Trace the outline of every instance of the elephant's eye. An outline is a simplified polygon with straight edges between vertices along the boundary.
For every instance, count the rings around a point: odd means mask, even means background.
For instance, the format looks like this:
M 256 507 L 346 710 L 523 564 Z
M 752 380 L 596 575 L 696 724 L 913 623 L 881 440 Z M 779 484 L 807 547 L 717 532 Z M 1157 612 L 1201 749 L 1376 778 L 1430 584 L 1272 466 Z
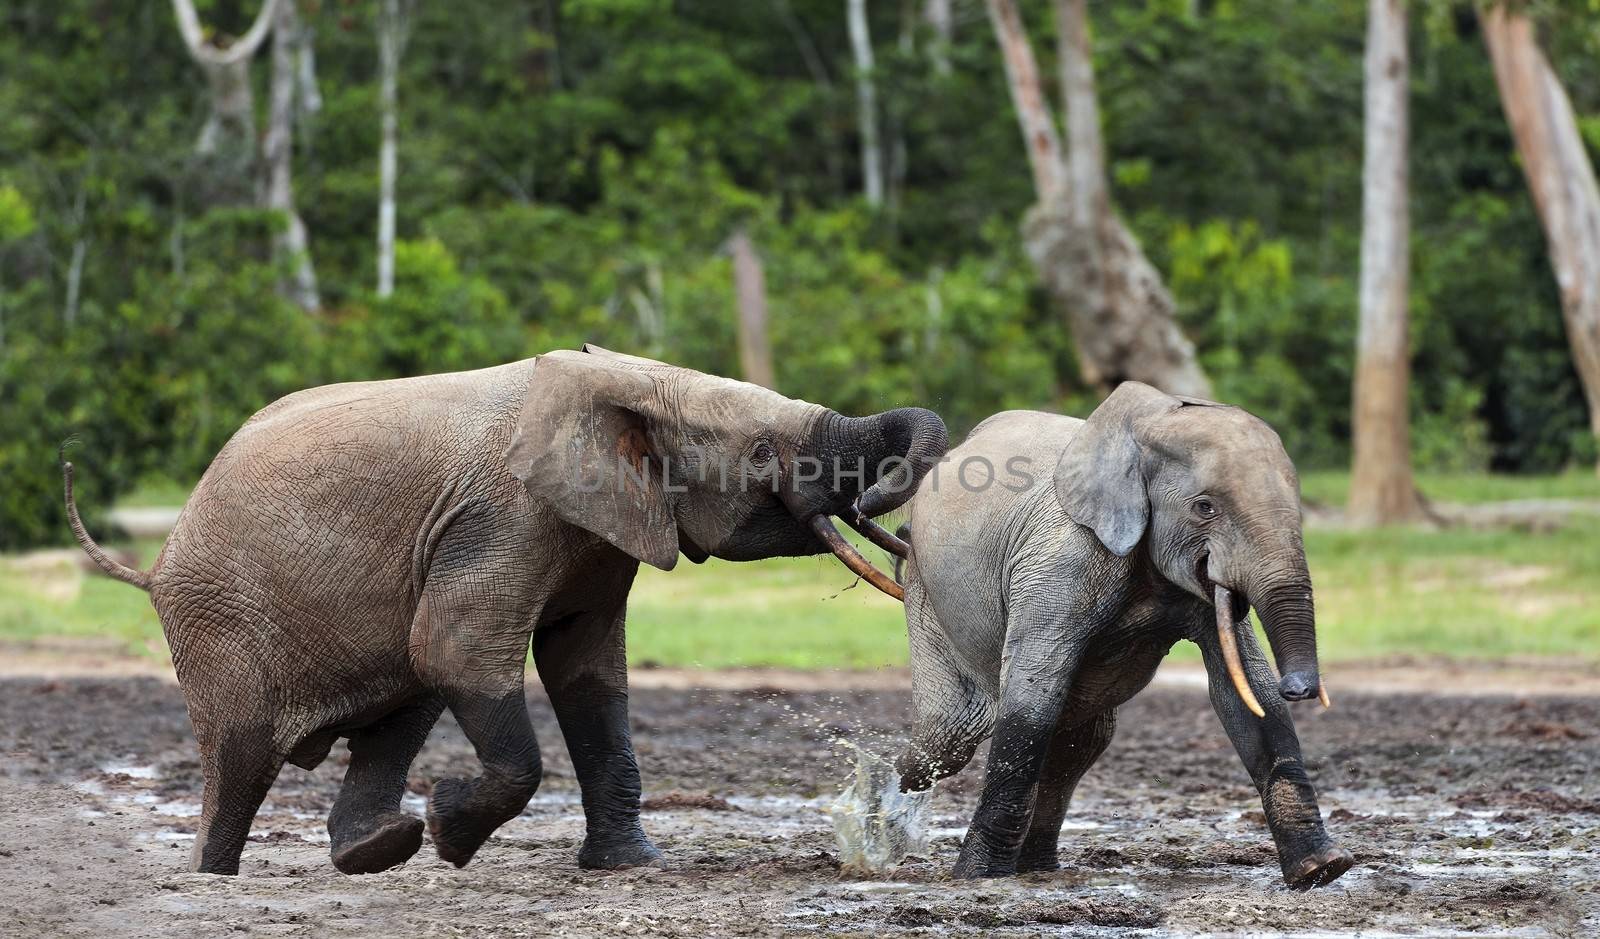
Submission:
M 770 444 L 765 441 L 761 441 L 756 444 L 751 453 L 750 458 L 752 464 L 756 466 L 761 466 L 766 464 L 772 460 L 776 455 L 776 451 Z
M 1193 506 L 1195 513 L 1201 517 L 1208 519 L 1216 516 L 1217 510 L 1213 502 L 1208 499 L 1203 498 L 1196 501 Z

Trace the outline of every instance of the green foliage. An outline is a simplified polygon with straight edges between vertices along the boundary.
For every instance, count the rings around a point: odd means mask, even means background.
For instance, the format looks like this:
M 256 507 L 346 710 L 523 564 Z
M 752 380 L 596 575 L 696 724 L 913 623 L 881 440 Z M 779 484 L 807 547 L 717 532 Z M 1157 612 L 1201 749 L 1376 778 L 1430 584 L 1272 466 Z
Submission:
M 389 298 L 373 298 L 365 308 L 348 311 L 336 330 L 334 350 L 340 371 L 351 377 L 400 376 L 465 370 L 498 364 L 518 356 L 522 347 L 519 324 L 503 293 L 486 279 L 464 276 L 449 249 L 435 238 L 416 241 L 399 241 L 395 247 L 395 291 Z
M 32 208 L 24 196 L 15 186 L 8 184 L 0 184 L 0 245 L 25 237 L 34 231 L 36 224 Z
M 891 177 L 887 205 L 875 212 L 861 202 L 852 59 L 838 0 L 585 0 L 419 4 L 401 79 L 398 279 L 393 297 L 374 297 L 378 125 L 376 47 L 370 6 L 301 2 L 315 35 L 324 107 L 300 129 L 294 179 L 327 312 L 309 318 L 280 299 L 269 216 L 251 209 L 257 180 L 192 152 L 207 105 L 204 80 L 182 49 L 168 4 L 17 0 L 0 11 L 0 466 L 0 548 L 63 540 L 55 445 L 77 431 L 86 509 L 150 477 L 191 481 L 242 420 L 283 392 L 323 382 L 476 367 L 588 341 L 737 376 L 729 235 L 745 229 L 764 261 L 779 390 L 858 414 L 910 402 L 939 408 L 957 436 L 993 411 L 1021 406 L 1087 411 L 1096 397 L 1079 379 L 1071 338 L 1041 293 L 1016 232 L 1033 190 L 994 41 L 975 3 L 963 7 L 945 73 L 934 67 L 915 4 L 870 4 Z M 1219 395 L 1271 420 L 1304 469 L 1347 462 L 1360 218 L 1363 1 L 1293 4 L 1259 0 L 1160 2 L 1095 6 L 1097 74 L 1116 202 L 1170 285 Z M 1413 437 L 1423 469 L 1546 471 L 1595 459 L 1543 242 L 1470 5 L 1436 2 L 1417 13 L 1412 55 Z M 1590 140 L 1600 108 L 1600 57 L 1590 0 L 1534 5 Z M 200 10 L 209 29 L 238 36 L 258 9 L 254 2 L 214 0 Z M 1023 3 L 1044 76 L 1056 75 L 1048 3 Z M 265 108 L 266 55 L 255 63 L 257 111 Z

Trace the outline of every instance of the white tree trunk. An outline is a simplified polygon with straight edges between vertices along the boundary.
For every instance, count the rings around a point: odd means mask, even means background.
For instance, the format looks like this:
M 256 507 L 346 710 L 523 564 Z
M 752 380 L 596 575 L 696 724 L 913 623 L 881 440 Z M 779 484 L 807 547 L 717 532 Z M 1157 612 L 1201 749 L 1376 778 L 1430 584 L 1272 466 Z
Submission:
M 1067 141 L 1068 199 L 1074 222 L 1087 228 L 1095 226 L 1111 214 L 1103 142 L 1085 0 L 1060 0 L 1057 5 L 1058 31 L 1058 56 Z
M 248 66 L 272 28 L 278 4 L 293 0 L 264 0 L 255 21 L 245 35 L 223 49 L 206 39 L 192 0 L 172 0 L 179 30 L 190 56 L 200 67 L 207 80 L 211 105 L 210 113 L 197 141 L 196 151 L 204 157 L 223 152 L 238 155 L 246 164 L 254 157 L 255 145 L 253 99 Z
M 875 207 L 882 204 L 884 193 L 883 159 L 879 128 L 874 70 L 875 65 L 865 7 L 866 0 L 846 0 L 848 28 L 855 65 L 864 195 L 868 204 Z
M 1408 401 L 1409 389 L 1408 296 L 1409 284 L 1408 137 L 1408 79 L 1407 24 L 1404 0 L 1370 0 L 1365 57 L 1365 128 L 1357 365 L 1354 386 L 1354 464 L 1348 503 L 1349 522 L 1365 526 L 1410 522 L 1424 515 L 1414 485 L 1411 462 Z
M 1065 198 L 1067 184 L 1061 145 L 1056 126 L 1043 92 L 1043 87 L 1027 35 L 1013 0 L 988 0 L 987 9 L 1001 52 L 1013 104 L 1017 114 L 1035 184 L 1036 195 L 1040 204 L 1049 204 Z
M 306 312 L 320 309 L 316 276 L 309 250 L 307 230 L 295 207 L 292 180 L 293 138 L 296 93 L 299 82 L 298 54 L 301 50 L 302 38 L 295 2 L 278 3 L 274 26 L 268 133 L 263 141 L 265 180 L 262 203 L 265 208 L 283 213 L 285 228 L 275 237 L 274 252 L 292 266 L 292 273 L 281 290 Z
M 929 52 L 936 73 L 940 75 L 949 75 L 951 71 L 949 51 L 954 35 L 951 0 L 925 0 L 923 8 L 923 18 L 933 34 L 934 41 Z
M 1502 104 L 1515 138 L 1525 174 L 1546 235 L 1549 252 L 1560 293 L 1565 325 L 1576 368 L 1586 395 L 1592 433 L 1600 439 L 1600 191 L 1568 96 L 1538 44 L 1528 17 L 1499 5 L 1479 12 L 1485 39 L 1492 59 Z
M 382 299 L 391 296 L 394 288 L 394 248 L 396 224 L 397 134 L 397 91 L 399 67 L 409 28 L 409 4 L 402 5 L 401 0 L 382 0 L 379 22 L 381 134 L 380 153 L 380 187 L 377 244 L 377 296 Z
M 775 389 L 776 383 L 768 330 L 768 313 L 763 265 L 747 233 L 741 228 L 729 240 L 729 250 L 732 256 L 737 307 L 740 362 L 744 380 Z
M 1062 87 L 1071 137 L 1064 153 L 1024 27 L 1013 0 L 988 0 L 988 10 L 1001 50 L 1039 201 L 1022 223 L 1025 248 L 1053 300 L 1072 330 L 1084 379 L 1108 391 L 1123 380 L 1139 380 L 1175 394 L 1208 397 L 1211 389 L 1192 347 L 1177 325 L 1175 305 L 1159 274 L 1110 204 L 1083 0 L 1058 0 Z

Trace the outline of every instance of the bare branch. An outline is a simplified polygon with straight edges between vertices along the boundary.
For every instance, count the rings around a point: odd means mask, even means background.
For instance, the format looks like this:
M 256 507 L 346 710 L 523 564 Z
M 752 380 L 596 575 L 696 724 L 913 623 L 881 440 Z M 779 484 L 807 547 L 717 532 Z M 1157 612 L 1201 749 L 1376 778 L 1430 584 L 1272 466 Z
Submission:
M 252 58 L 271 30 L 277 5 L 286 0 L 264 0 L 256 19 L 245 35 L 224 50 L 207 41 L 192 0 L 172 0 L 180 32 L 191 56 L 202 66 L 225 66 L 234 65 Z

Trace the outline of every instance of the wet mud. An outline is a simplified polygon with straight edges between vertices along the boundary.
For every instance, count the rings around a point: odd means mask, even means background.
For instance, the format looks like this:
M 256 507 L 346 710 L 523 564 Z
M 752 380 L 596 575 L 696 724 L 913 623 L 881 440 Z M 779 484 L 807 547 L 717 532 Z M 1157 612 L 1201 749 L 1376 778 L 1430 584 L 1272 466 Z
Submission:
M 258 817 L 237 878 L 185 873 L 202 788 L 197 757 L 178 690 L 151 678 L 0 680 L 0 932 L 18 935 L 506 936 L 1029 935 L 1579 936 L 1600 934 L 1600 698 L 1342 694 L 1335 711 L 1296 710 L 1329 829 L 1357 857 L 1357 867 L 1328 888 L 1301 894 L 1285 889 L 1256 795 L 1199 688 L 1153 688 L 1125 707 L 1113 746 L 1081 785 L 1061 838 L 1062 872 L 995 881 L 953 882 L 946 878 L 981 784 L 981 760 L 937 788 L 928 812 L 930 847 L 889 874 L 866 878 L 842 870 L 827 808 L 851 774 L 855 755 L 835 739 L 892 754 L 908 722 L 906 691 L 646 688 L 633 693 L 635 736 L 645 780 L 645 826 L 672 861 L 672 869 L 585 873 L 574 862 L 583 829 L 575 781 L 550 709 L 537 688 L 529 696 L 545 757 L 546 779 L 531 804 L 460 871 L 436 859 L 429 844 L 406 866 L 382 874 L 347 878 L 329 865 L 325 820 L 346 761 L 343 744 L 314 772 L 286 767 Z M 472 749 L 447 716 L 413 769 L 408 809 L 420 813 L 432 779 L 474 772 Z

